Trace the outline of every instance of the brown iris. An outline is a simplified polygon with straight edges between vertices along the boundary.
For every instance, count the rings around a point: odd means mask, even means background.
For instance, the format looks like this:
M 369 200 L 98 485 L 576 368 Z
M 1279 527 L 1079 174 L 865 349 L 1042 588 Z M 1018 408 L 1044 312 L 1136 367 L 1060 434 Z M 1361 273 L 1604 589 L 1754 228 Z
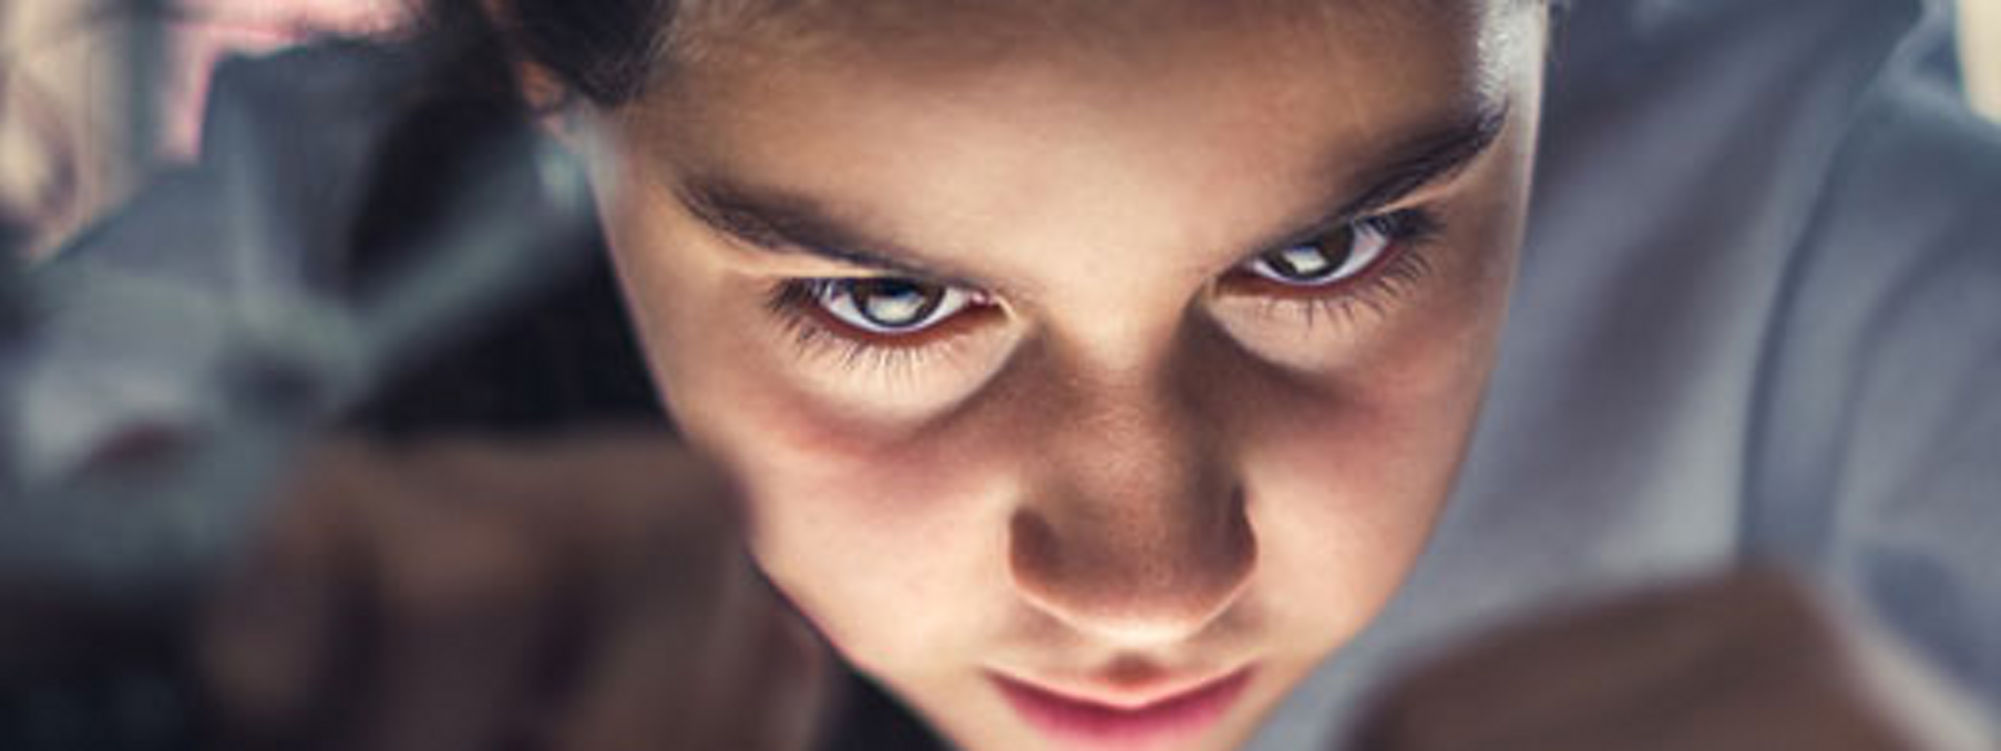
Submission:
M 1267 252 L 1260 258 L 1272 273 L 1285 281 L 1306 284 L 1324 281 L 1346 267 L 1353 252 L 1352 229 L 1345 228 L 1317 241 Z
M 873 278 L 847 281 L 845 293 L 851 297 L 856 312 L 869 323 L 890 330 L 911 328 L 923 324 L 938 310 L 946 295 L 946 288 L 941 285 L 927 284 L 908 279 L 892 278 Z

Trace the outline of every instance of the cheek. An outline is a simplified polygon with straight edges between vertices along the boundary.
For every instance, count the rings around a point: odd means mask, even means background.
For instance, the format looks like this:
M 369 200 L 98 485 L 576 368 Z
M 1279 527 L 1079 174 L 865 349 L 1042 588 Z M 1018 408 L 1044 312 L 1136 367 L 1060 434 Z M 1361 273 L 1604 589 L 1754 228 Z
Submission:
M 1269 601 L 1288 612 L 1282 620 L 1295 630 L 1296 646 L 1303 651 L 1332 649 L 1362 627 L 1399 587 L 1422 548 L 1450 491 L 1477 414 L 1504 312 L 1513 252 L 1500 250 L 1439 278 L 1441 293 L 1385 322 L 1381 337 L 1372 337 L 1365 353 L 1342 370 L 1280 385 L 1250 383 L 1230 400 L 1239 407 L 1241 466 L 1258 535 L 1262 583 L 1278 594 Z
M 781 383 L 731 403 L 726 410 L 694 410 L 682 424 L 687 434 L 713 451 L 744 482 L 749 502 L 752 552 L 767 575 L 850 661 L 871 674 L 913 675 L 959 665 L 994 635 L 990 630 L 1006 613 L 1005 523 L 1011 499 L 1018 495 L 1000 458 L 975 443 L 997 444 L 1003 437 L 959 430 L 950 438 L 932 435 L 883 438 L 845 429 L 845 422 L 820 411 L 810 401 L 787 397 Z M 717 403 L 691 394 L 691 406 Z
M 1423 545 L 1450 488 L 1465 430 L 1455 410 L 1440 410 L 1427 422 L 1361 408 L 1322 409 L 1312 412 L 1294 410 L 1280 427 L 1275 421 L 1260 440 L 1245 449 L 1244 469 L 1259 546 L 1262 583 L 1276 592 L 1273 606 L 1289 610 L 1283 621 L 1308 633 L 1307 650 L 1341 642 L 1362 626 L 1397 589 Z M 1297 424 L 1316 415 L 1326 418 L 1325 424 Z
M 934 668 L 970 651 L 1003 598 L 1006 500 L 1011 494 L 992 448 L 1007 437 L 993 431 L 951 430 L 949 439 L 890 431 L 830 403 L 797 377 L 791 344 L 780 326 L 745 318 L 760 314 L 759 304 L 729 297 L 755 287 L 734 276 L 719 248 L 705 246 L 686 218 L 647 208 L 662 199 L 641 184 L 599 195 L 620 281 L 662 399 L 685 439 L 729 468 L 747 490 L 752 550 L 770 578 L 847 658 L 868 672 L 908 674 Z

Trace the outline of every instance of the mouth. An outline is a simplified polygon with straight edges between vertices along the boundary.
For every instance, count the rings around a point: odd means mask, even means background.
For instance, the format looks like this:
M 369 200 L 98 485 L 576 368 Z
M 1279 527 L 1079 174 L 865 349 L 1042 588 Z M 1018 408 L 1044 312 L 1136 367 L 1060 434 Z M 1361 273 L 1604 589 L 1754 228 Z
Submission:
M 1132 706 L 1062 693 L 997 674 L 991 676 L 1005 698 L 1026 721 L 1052 739 L 1072 748 L 1099 751 L 1119 751 L 1166 748 L 1177 742 L 1191 740 L 1208 730 L 1232 708 L 1252 677 L 1252 668 L 1245 667 L 1223 676 Z

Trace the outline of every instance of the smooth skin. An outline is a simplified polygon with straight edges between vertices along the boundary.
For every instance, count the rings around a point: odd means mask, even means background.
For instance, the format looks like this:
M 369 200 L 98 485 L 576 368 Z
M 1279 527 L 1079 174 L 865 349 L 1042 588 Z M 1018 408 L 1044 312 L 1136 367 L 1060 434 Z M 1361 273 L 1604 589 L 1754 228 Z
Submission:
M 609 111 L 579 107 L 551 117 L 551 130 L 586 158 L 623 289 L 663 399 L 688 442 L 735 484 L 685 483 L 707 471 L 682 448 L 641 439 L 542 447 L 561 459 L 519 461 L 533 451 L 460 439 L 443 459 L 350 458 L 313 467 L 302 508 L 336 508 L 271 546 L 281 560 L 344 528 L 378 553 L 376 581 L 442 582 L 438 588 L 360 594 L 388 614 L 434 612 L 459 587 L 525 581 L 500 607 L 439 615 L 448 624 L 544 622 L 545 589 L 599 591 L 605 570 L 557 563 L 737 534 L 783 599 L 725 598 L 743 562 L 713 551 L 659 584 L 662 608 L 587 607 L 615 628 L 563 632 L 576 669 L 658 677 L 572 683 L 570 694 L 511 688 L 469 708 L 411 690 L 549 656 L 548 632 L 525 632 L 509 646 L 410 666 L 411 648 L 362 656 L 416 673 L 370 673 L 389 697 L 358 714 L 373 748 L 474 748 L 519 726 L 519 707 L 659 707 L 618 743 L 553 747 L 716 748 L 700 741 L 812 712 L 785 692 L 740 692 L 707 704 L 691 659 L 735 664 L 752 686 L 811 685 L 810 657 L 774 661 L 760 640 L 681 639 L 689 609 L 760 621 L 793 607 L 838 654 L 891 689 L 961 748 L 983 751 L 1060 747 L 1004 701 L 997 676 L 1108 706 L 1133 706 L 1247 667 L 1251 683 L 1215 724 L 1147 745 L 1189 751 L 1236 748 L 1304 675 L 1366 625 L 1403 582 L 1447 497 L 1481 399 L 1521 242 L 1541 94 L 1547 11 L 1540 3 L 1475 0 L 995 4 L 806 3 L 773 17 L 728 12 L 735 2 L 695 3 L 676 31 L 683 55 L 640 101 Z M 1786 711 L 1771 716 L 1694 698 L 1685 719 L 1704 733 L 1645 737 L 1651 748 L 1726 748 L 1719 739 L 1767 739 L 1770 724 L 1866 706 L 1859 692 L 1807 690 L 1826 676 L 1805 672 L 1760 684 Z M 270 727 L 300 726 L 258 699 L 327 680 L 298 666 L 312 641 L 216 639 L 218 693 Z M 1696 587 L 1665 597 L 1745 648 L 1842 658 L 1837 642 L 1793 638 L 1822 627 L 1821 615 L 1762 620 L 1755 609 L 1703 606 L 1738 591 Z M 548 506 L 608 530 L 657 512 L 648 503 L 577 504 L 592 492 L 679 508 L 720 502 L 741 510 L 745 527 L 683 513 L 680 532 L 604 538 L 601 548 L 544 545 Z M 355 523 L 388 505 L 472 510 L 465 498 L 491 490 L 522 511 L 492 526 L 503 545 L 440 546 L 455 524 Z M 1619 696 L 1647 696 L 1661 670 L 1621 670 L 1607 655 L 1650 653 L 1657 633 L 1644 619 L 1609 618 L 1593 628 L 1591 677 Z M 1468 697 L 1423 680 L 1382 709 L 1386 748 L 1478 748 L 1421 729 Z M 1460 671 L 1513 686 L 1563 663 L 1564 641 L 1527 639 L 1528 661 L 1470 657 Z M 599 647 L 624 637 L 658 645 L 657 660 L 618 667 Z M 637 447 L 661 458 L 579 472 L 549 468 Z M 1590 707 L 1555 706 L 1520 733 L 1566 732 Z M 391 618 L 371 627 L 375 645 L 443 627 Z M 1635 747 L 1603 723 L 1591 726 L 1593 747 Z M 1887 736 L 1856 733 L 1849 748 L 1889 748 Z M 558 727 L 593 727 L 588 709 L 562 714 Z M 395 503 L 311 499 L 344 494 L 402 498 Z M 475 686 L 534 684 L 510 672 Z M 536 466 L 582 483 L 537 482 Z M 284 576 L 283 567 L 253 568 L 247 580 Z M 302 587 L 339 589 L 324 572 Z M 457 716 L 457 732 L 427 727 Z
M 739 495 L 729 479 L 656 430 L 616 429 L 546 441 L 439 435 L 416 445 L 380 446 L 353 440 L 330 440 L 302 459 L 263 535 L 205 608 L 197 646 L 220 748 L 446 751 L 516 748 L 592 751 L 651 748 L 787 751 L 809 747 L 825 699 L 826 654 L 805 625 L 756 577 L 743 552 Z
M 1003 701 L 993 674 L 1105 704 L 1132 704 L 1249 666 L 1257 676 L 1224 721 L 1181 748 L 1227 748 L 1241 741 L 1294 682 L 1368 621 L 1401 582 L 1449 489 L 1487 374 L 1520 239 L 1538 104 L 1543 15 L 1529 4 L 1375 2 L 1337 11 L 1311 2 L 1237 6 L 1167 2 L 1125 15 L 1082 10 L 1054 21 L 985 11 L 923 19 L 920 33 L 889 36 L 837 14 L 796 24 L 819 30 L 812 44 L 788 44 L 792 28 L 713 31 L 718 49 L 633 107 L 598 119 L 605 136 L 591 163 L 614 256 L 661 391 L 683 431 L 744 481 L 758 563 L 846 658 L 893 689 L 969 749 L 1037 748 L 1047 743 Z M 1244 264 L 1376 187 L 1375 178 L 1431 135 L 1505 110 L 1498 132 L 1471 161 L 1373 211 L 1424 207 L 1442 228 L 1390 251 L 1422 258 L 1423 274 L 1360 276 L 1318 289 L 1246 284 Z M 902 337 L 865 337 L 809 310 L 810 336 L 771 309 L 771 288 L 795 280 L 905 274 L 831 259 L 789 240 L 799 227 L 866 245 L 833 250 L 888 257 L 990 298 L 992 303 Z M 1019 24 L 990 47 L 956 39 Z M 1038 28 L 1107 30 L 1083 39 Z

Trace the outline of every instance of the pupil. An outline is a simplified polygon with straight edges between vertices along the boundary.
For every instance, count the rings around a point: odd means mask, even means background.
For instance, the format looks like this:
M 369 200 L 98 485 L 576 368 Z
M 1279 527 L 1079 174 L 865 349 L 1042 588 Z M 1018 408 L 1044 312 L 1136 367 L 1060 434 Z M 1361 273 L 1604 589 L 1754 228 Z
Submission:
M 908 327 L 920 323 L 936 310 L 943 298 L 943 288 L 920 284 L 906 280 L 882 279 L 855 282 L 851 290 L 858 311 L 873 324 L 890 328 Z
M 1338 257 L 1327 250 L 1328 243 L 1340 242 L 1345 249 L 1351 244 L 1347 242 L 1346 232 L 1309 244 L 1296 246 L 1271 253 L 1266 259 L 1268 264 L 1283 277 L 1296 281 L 1315 281 L 1331 275 L 1345 264 L 1347 252 L 1343 252 Z

